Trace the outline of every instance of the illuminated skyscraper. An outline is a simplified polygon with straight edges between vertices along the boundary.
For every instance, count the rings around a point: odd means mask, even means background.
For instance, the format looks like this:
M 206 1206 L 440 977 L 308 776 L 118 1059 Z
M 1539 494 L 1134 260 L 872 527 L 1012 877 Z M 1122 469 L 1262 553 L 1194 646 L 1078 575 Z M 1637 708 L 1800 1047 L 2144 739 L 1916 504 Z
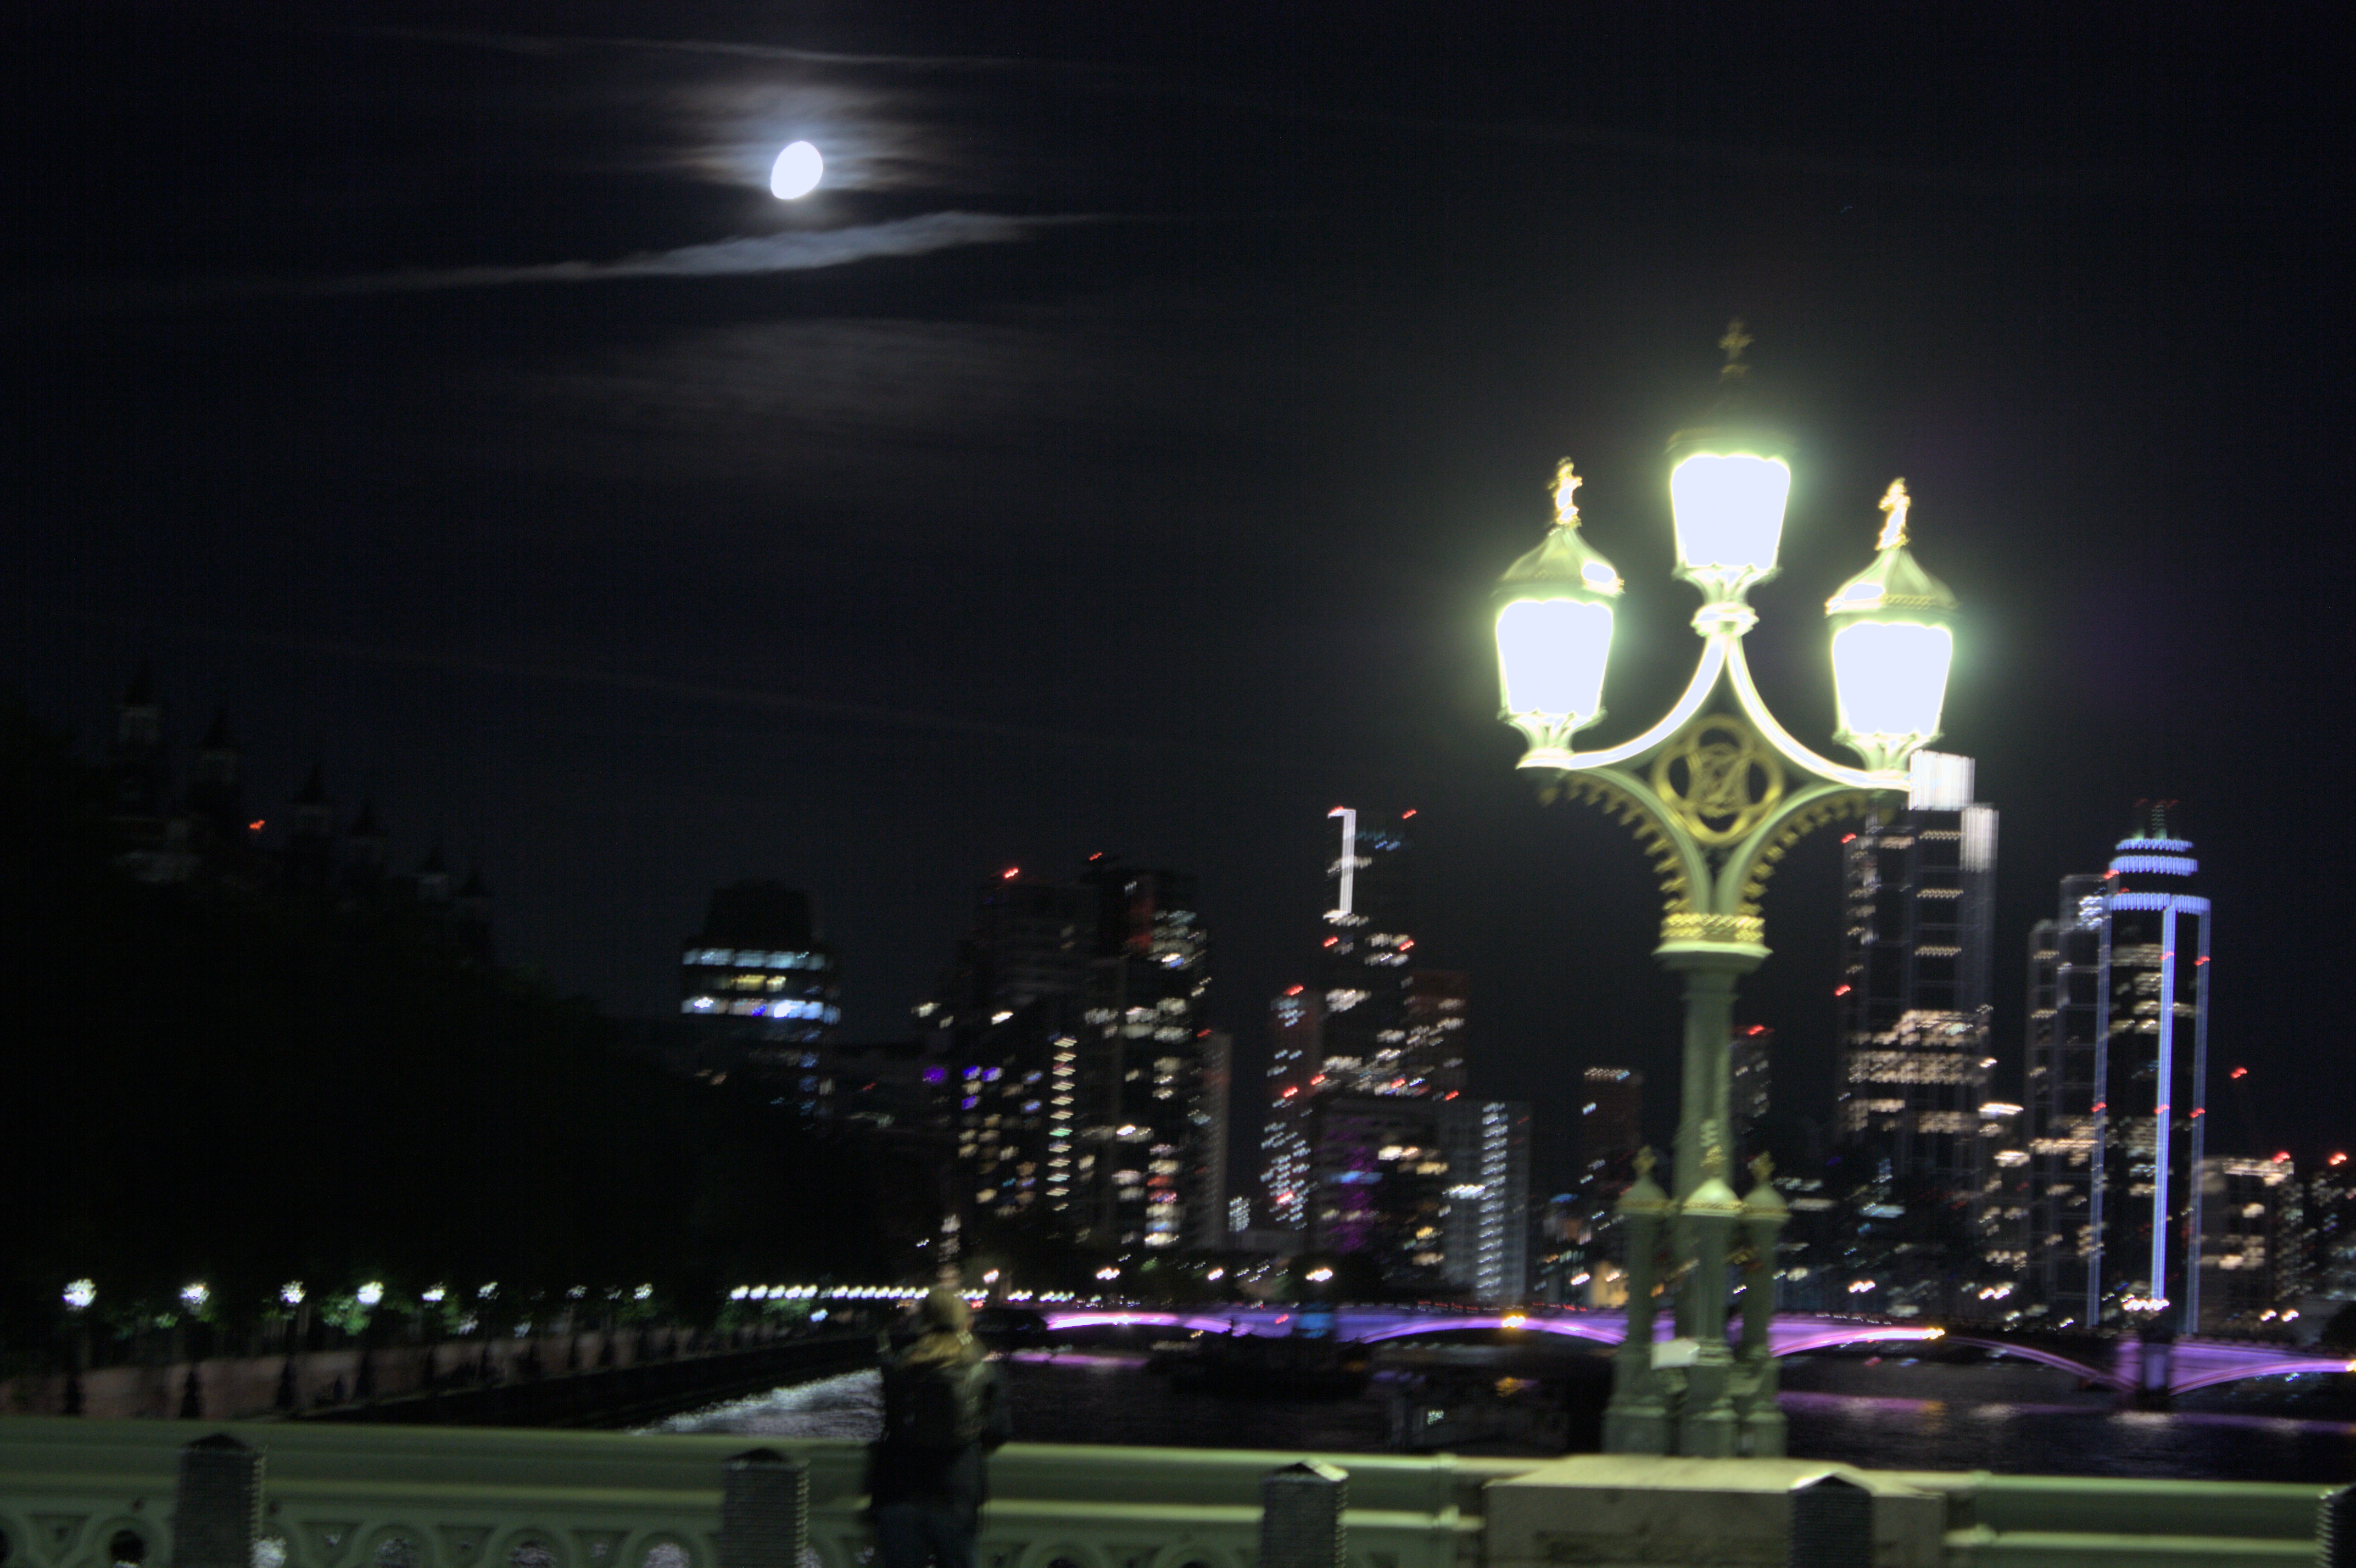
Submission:
M 816 1096 L 817 1051 L 840 1022 L 838 977 L 833 953 L 815 934 L 808 894 L 774 882 L 748 881 L 720 889 L 712 895 L 702 929 L 681 943 L 680 1012 L 696 1022 L 695 1069 L 705 1075 L 749 1070 L 798 1091 L 802 1077 L 811 1077 L 811 1098 Z
M 1271 1003 L 1268 1109 L 1261 1147 L 1261 1184 L 1267 1225 L 1294 1232 L 1308 1251 L 1373 1256 L 1391 1287 L 1519 1299 L 1527 1274 L 1527 1111 L 1469 1100 L 1464 1092 L 1470 980 L 1463 974 L 1415 968 L 1407 826 L 1415 814 L 1377 821 L 1342 806 L 1329 816 L 1336 851 L 1329 865 L 1318 987 L 1293 987 Z
M 2033 1169 L 2029 1260 L 2032 1302 L 2051 1322 L 2092 1326 L 2115 1319 L 2132 1303 L 2166 1302 L 2184 1332 L 2201 1324 L 2201 1161 L 2204 1153 L 2210 904 L 2185 888 L 2197 869 L 2190 841 L 2169 836 L 2162 812 L 2155 807 L 2144 829 L 2119 843 L 2108 872 L 2064 879 L 2058 918 L 2038 924 L 2031 936 L 2028 1079 Z
M 1442 1104 L 1441 1150 L 1448 1170 L 1447 1203 L 1442 1221 L 1443 1271 L 1450 1284 L 1485 1306 L 1503 1306 L 1524 1300 L 1529 1285 L 1529 1106 L 1518 1102 L 1477 1102 L 1461 1097 Z
M 1912 759 L 1911 800 L 1903 812 L 1874 816 L 1844 840 L 1845 902 L 1841 977 L 1836 988 L 1842 1051 L 1836 1127 L 1847 1168 L 1844 1183 L 1858 1217 L 1853 1266 L 1877 1282 L 1881 1300 L 1921 1309 L 1952 1308 L 1977 1293 L 1977 1229 L 1973 1211 L 1985 1182 L 1981 1107 L 1987 1101 L 1991 1070 L 1989 988 L 1997 813 L 1972 801 L 1974 768 L 1968 758 L 1919 752 Z
M 1760 1024 L 1736 1029 L 1729 1046 L 1729 1146 L 1739 1158 L 1747 1157 L 1759 1148 L 1759 1129 L 1771 1110 L 1774 1030 Z
M 2196 1265 L 2201 1275 L 2200 1328 L 2204 1334 L 2242 1337 L 2263 1335 L 2297 1298 L 2299 1277 L 2299 1189 L 2294 1167 L 2286 1156 L 2269 1159 L 2211 1157 L 2197 1165 L 2203 1230 Z
M 1579 1135 L 1580 1168 L 1579 1181 L 1582 1193 L 1603 1211 L 1633 1179 L 1633 1157 L 1642 1145 L 1643 1075 L 1634 1070 L 1614 1067 L 1588 1067 L 1582 1076 L 1583 1096 Z
M 1298 1232 L 1307 1228 L 1310 1190 L 1310 1115 L 1314 1097 L 1325 1082 L 1322 1070 L 1322 997 L 1295 985 L 1272 1001 L 1269 1009 L 1270 1056 L 1267 1072 L 1268 1105 L 1261 1143 L 1262 1213 L 1267 1226 Z
M 1193 879 L 1169 870 L 1139 869 L 1096 858 L 1072 883 L 1041 880 L 1012 869 L 982 884 L 958 963 L 916 1015 L 941 1057 L 958 1159 L 976 1214 L 1044 1217 L 1076 1238 L 1106 1247 L 1214 1245 L 1224 1233 L 1227 1041 L 1205 1024 L 1209 940 L 1196 911 Z
M 1337 829 L 1334 856 L 1327 869 L 1328 898 L 1320 973 L 1323 1005 L 1323 1070 L 1331 1081 L 1369 1093 L 1424 1093 L 1430 1087 L 1408 1072 L 1409 976 L 1415 944 L 1411 931 L 1411 848 L 1406 825 L 1414 812 L 1397 819 L 1363 818 L 1353 807 L 1336 807 L 1327 818 Z M 1410 1082 L 1389 1087 L 1403 1075 Z

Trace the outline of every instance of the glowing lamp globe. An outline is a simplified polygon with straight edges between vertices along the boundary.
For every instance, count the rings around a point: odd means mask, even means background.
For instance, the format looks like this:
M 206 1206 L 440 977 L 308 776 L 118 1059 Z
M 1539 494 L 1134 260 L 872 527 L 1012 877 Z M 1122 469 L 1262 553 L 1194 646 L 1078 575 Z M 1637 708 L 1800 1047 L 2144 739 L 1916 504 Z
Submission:
M 1957 603 L 1951 592 L 1920 567 L 1906 548 L 1905 520 L 1910 503 L 1901 480 L 1893 483 L 1881 506 L 1890 515 L 1873 563 L 1845 584 L 1827 603 L 1838 716 L 1836 739 L 1856 751 L 1869 771 L 1901 768 L 1912 752 L 1937 738 L 1954 647 L 1952 620 Z
M 1774 576 L 1792 474 L 1782 458 L 1748 452 L 1692 451 L 1674 466 L 1670 482 L 1679 577 L 1697 584 L 1712 603 L 1740 601 L 1749 586 Z
M 1612 603 L 1623 586 L 1617 571 L 1580 536 L 1579 513 L 1571 497 L 1580 482 L 1567 460 L 1559 466 L 1555 489 L 1558 519 L 1543 542 L 1507 569 L 1496 587 L 1496 629 L 1505 720 L 1522 732 L 1531 747 L 1519 764 L 1524 767 L 1560 766 L 1569 762 L 1570 737 L 1602 716 L 1601 696 L 1612 632 Z

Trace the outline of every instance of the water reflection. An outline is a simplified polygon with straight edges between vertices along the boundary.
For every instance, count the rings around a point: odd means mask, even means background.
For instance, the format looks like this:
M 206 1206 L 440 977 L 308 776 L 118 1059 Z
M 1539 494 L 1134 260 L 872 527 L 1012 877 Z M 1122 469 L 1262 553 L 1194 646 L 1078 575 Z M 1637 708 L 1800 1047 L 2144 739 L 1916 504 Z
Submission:
M 2356 1480 L 2356 1423 L 2208 1411 L 2118 1411 L 2105 1395 L 2078 1392 L 2067 1378 L 2019 1375 L 2010 1368 L 1923 1366 L 1909 1368 L 1791 1367 L 1802 1387 L 1783 1394 L 1792 1455 L 1882 1468 L 2336 1483 Z M 1379 1377 L 1364 1395 L 1334 1401 L 1241 1401 L 1172 1388 L 1133 1354 L 1025 1352 L 1002 1364 L 1019 1441 L 1343 1453 L 1385 1451 L 1389 1424 L 1389 1386 Z M 873 1371 L 840 1376 L 697 1411 L 645 1430 L 867 1441 L 880 1424 L 880 1382 Z M 1861 1393 L 1843 1385 L 1893 1371 L 1906 1386 L 1890 1394 Z

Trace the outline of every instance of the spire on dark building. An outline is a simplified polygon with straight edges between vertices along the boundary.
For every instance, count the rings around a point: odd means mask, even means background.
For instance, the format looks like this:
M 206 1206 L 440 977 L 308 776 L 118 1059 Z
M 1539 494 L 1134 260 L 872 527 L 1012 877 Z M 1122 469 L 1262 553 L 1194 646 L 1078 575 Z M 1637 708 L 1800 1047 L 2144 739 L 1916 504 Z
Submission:
M 190 806 L 214 844 L 224 848 L 243 843 L 241 752 L 228 719 L 226 708 L 219 709 L 198 748 L 188 795 Z
M 326 785 L 323 763 L 315 763 L 304 786 L 294 800 L 291 829 L 285 852 L 286 875 L 290 885 L 314 891 L 325 891 L 332 885 L 335 856 L 335 810 Z
M 448 901 L 452 891 L 452 878 L 445 860 L 441 839 L 437 834 L 414 876 L 415 893 L 421 901 L 438 904 Z
M 115 740 L 109 757 L 109 772 L 117 818 L 161 818 L 166 799 L 162 734 L 162 709 L 150 665 L 143 659 L 118 704 Z
M 380 888 L 384 879 L 389 849 L 389 838 L 378 823 L 371 798 L 364 796 L 347 834 L 343 877 L 347 887 L 358 892 Z

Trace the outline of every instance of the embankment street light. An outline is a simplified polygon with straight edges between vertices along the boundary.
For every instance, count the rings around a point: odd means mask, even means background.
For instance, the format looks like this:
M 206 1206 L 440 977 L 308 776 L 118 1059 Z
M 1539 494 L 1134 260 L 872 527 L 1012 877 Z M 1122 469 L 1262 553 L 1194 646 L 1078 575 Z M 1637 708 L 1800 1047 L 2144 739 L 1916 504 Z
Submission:
M 1824 758 L 1794 739 L 1766 708 L 1747 666 L 1742 641 L 1758 621 L 1746 593 L 1775 574 L 1791 477 L 1783 441 L 1743 417 L 1747 338 L 1737 322 L 1725 337 L 1719 410 L 1709 424 L 1671 438 L 1669 486 L 1678 578 L 1694 584 L 1704 600 L 1692 623 L 1702 646 L 1693 678 L 1665 717 L 1631 741 L 1579 751 L 1574 737 L 1603 717 L 1602 688 L 1622 579 L 1581 532 L 1572 464 L 1562 462 L 1554 481 L 1555 521 L 1543 542 L 1506 571 L 1495 592 L 1504 716 L 1529 742 L 1519 767 L 1553 774 L 1544 796 L 1568 793 L 1602 805 L 1630 825 L 1654 864 L 1665 899 L 1656 959 L 1684 978 L 1684 1058 L 1674 1171 L 1667 1191 L 1654 1181 L 1649 1150 L 1621 1204 L 1628 1239 L 1629 1333 L 1618 1356 L 1604 1443 L 1611 1452 L 1780 1455 L 1783 1437 L 1767 1335 L 1783 1204 L 1760 1157 L 1747 1199 L 1729 1187 L 1728 1076 L 1735 982 L 1768 956 L 1760 903 L 1765 882 L 1800 836 L 1908 792 L 1910 759 L 1936 736 L 1953 650 L 1954 597 L 1912 558 L 1906 529 L 1910 501 L 1901 480 L 1889 486 L 1875 558 L 1827 602 L 1840 742 L 1858 753 L 1858 768 Z M 1726 1270 L 1743 1268 L 1743 1330 L 1739 1353 L 1728 1347 Z M 1676 1291 L 1676 1336 L 1655 1349 L 1655 1285 Z

